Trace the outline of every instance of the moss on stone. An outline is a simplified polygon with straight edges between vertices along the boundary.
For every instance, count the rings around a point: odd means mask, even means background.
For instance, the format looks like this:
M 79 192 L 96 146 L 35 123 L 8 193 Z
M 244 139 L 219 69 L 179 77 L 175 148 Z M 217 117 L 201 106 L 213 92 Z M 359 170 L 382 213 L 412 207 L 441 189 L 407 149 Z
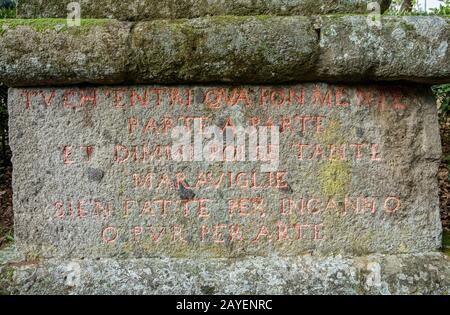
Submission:
M 54 30 L 57 31 L 80 30 L 87 30 L 95 26 L 103 26 L 115 20 L 105 19 L 81 19 L 81 27 L 67 27 L 67 19 L 55 18 L 50 18 L 48 19 L 6 19 L 0 20 L 0 34 L 1 34 L 10 29 L 14 29 L 20 26 L 29 26 L 38 31 Z
M 210 17 L 210 18 L 213 23 L 235 23 L 253 21 L 265 21 L 269 20 L 275 16 L 271 15 L 261 15 L 247 16 L 227 15 L 221 15 L 217 16 L 214 16 Z
M 431 12 L 419 12 L 415 11 L 411 12 L 400 12 L 388 10 L 388 11 L 385 12 L 384 15 L 389 16 L 433 16 L 446 17 L 450 17 L 450 15 L 444 14 L 438 14 Z
M 335 196 L 342 197 L 349 191 L 351 183 L 351 167 L 348 162 L 339 160 L 333 160 L 320 167 L 318 176 L 322 191 L 326 196 Z
M 348 162 L 335 159 L 321 166 L 318 173 L 320 185 L 323 193 L 327 196 L 332 196 L 343 197 L 349 190 L 351 183 L 351 166 Z M 316 139 L 321 145 L 326 146 L 333 144 L 338 145 L 344 144 L 346 141 L 345 133 L 339 121 L 331 118 L 327 127 L 323 132 L 316 135 Z
M 400 23 L 400 27 L 401 27 L 406 31 L 414 31 L 416 30 L 414 26 L 414 25 L 409 24 L 404 22 L 402 22 Z
M 332 144 L 337 145 L 341 145 L 347 142 L 345 137 L 346 133 L 343 129 L 340 122 L 336 119 L 330 119 L 330 120 L 326 128 L 323 132 L 319 133 L 317 133 L 316 137 L 317 141 L 326 146 Z
M 279 0 L 264 1 L 248 0 L 214 0 L 210 1 L 202 0 L 131 0 L 127 1 L 109 0 L 99 0 L 95 1 L 82 1 L 82 14 L 86 17 L 112 17 L 127 21 L 150 20 L 168 18 L 191 18 L 222 15 L 226 14 L 243 16 L 248 15 L 268 14 L 275 15 L 302 15 L 307 16 L 319 14 L 348 12 L 367 13 L 367 1 L 361 1 L 347 0 L 322 2 L 314 0 L 291 1 Z M 44 17 L 64 17 L 67 13 L 67 3 L 59 0 L 23 0 L 18 3 L 18 16 L 27 18 Z M 379 0 L 383 12 L 389 7 L 391 0 Z
M 345 17 L 358 16 L 362 16 L 367 17 L 367 14 L 363 13 L 331 13 L 333 14 L 328 14 L 320 15 L 327 18 L 340 18 Z

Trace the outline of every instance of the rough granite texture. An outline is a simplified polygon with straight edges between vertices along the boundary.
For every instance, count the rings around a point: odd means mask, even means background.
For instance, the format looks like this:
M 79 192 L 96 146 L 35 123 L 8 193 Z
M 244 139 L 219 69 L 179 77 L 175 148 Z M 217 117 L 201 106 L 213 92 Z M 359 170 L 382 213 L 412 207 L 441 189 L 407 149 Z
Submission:
M 304 256 L 289 258 L 275 256 L 267 257 L 256 257 L 232 260 L 222 259 L 129 259 L 123 260 L 105 259 L 22 261 L 12 249 L 0 251 L 0 294 L 81 294 L 85 295 L 94 294 L 132 295 L 141 294 L 157 295 L 162 294 L 176 295 L 199 294 L 233 294 L 237 295 L 248 294 L 264 295 L 271 294 L 353 294 L 403 295 L 410 294 L 424 294 L 447 295 L 450 291 L 450 259 L 440 253 L 428 253 L 408 255 L 373 255 L 361 257 L 324 257 Z
M 399 18 L 391 17 L 383 18 L 383 24 L 381 30 L 373 29 L 365 23 L 365 18 L 360 16 L 345 16 L 341 17 L 326 17 L 319 19 L 321 27 L 320 56 L 316 70 L 317 75 L 322 78 L 345 81 L 349 77 L 356 82 L 369 79 L 398 80 L 415 80 L 425 82 L 432 82 L 434 78 L 443 78 L 442 82 L 450 81 L 448 74 L 450 73 L 450 22 L 449 18 L 410 16 L 406 16 Z
M 368 13 L 367 4 L 375 0 L 344 0 L 338 1 L 330 0 L 214 0 L 93 0 L 80 0 L 81 18 L 113 18 L 134 21 L 167 18 L 171 19 L 184 18 L 193 18 L 205 16 L 228 15 L 306 15 L 340 13 Z M 72 1 L 50 0 L 18 0 L 17 17 L 28 18 L 50 18 L 67 16 L 67 4 Z M 378 0 L 383 13 L 391 4 L 390 0 Z
M 3 26 L 3 33 L 0 37 L 0 81 L 14 85 L 26 85 L 30 86 L 60 82 L 66 84 L 78 83 L 82 82 L 112 84 L 122 82 L 126 73 L 126 65 L 128 61 L 127 43 L 129 36 L 129 28 L 126 24 L 115 21 L 99 21 L 98 25 L 90 25 L 77 28 L 65 28 L 65 21 L 55 20 L 54 23 L 44 24 L 45 28 L 38 22 L 23 21 L 24 26 L 0 21 L 0 26 Z
M 311 253 L 326 255 L 346 254 L 351 255 L 412 253 L 432 251 L 441 247 L 441 227 L 436 176 L 441 154 L 441 149 L 435 100 L 428 88 L 422 86 L 330 85 L 317 83 L 300 85 L 227 87 L 223 86 L 143 86 L 87 88 L 9 89 L 10 141 L 14 166 L 13 183 L 17 248 L 31 259 L 39 257 L 201 257 L 290 256 Z M 172 126 L 183 124 L 186 118 L 203 117 L 208 126 L 247 125 L 255 116 L 262 124 L 271 123 L 285 128 L 280 137 L 280 176 L 276 183 L 261 172 L 259 162 L 176 162 L 156 153 L 158 143 L 165 152 L 165 145 L 173 144 L 169 133 L 164 134 L 166 117 L 172 118 Z M 301 132 L 300 117 L 321 117 L 320 129 L 310 118 Z M 95 146 L 87 163 L 83 146 Z M 259 201 L 245 201 L 239 211 L 234 206 L 241 197 Z M 236 231 L 230 227 L 238 224 L 242 238 L 230 236 Z M 298 143 L 309 144 L 299 159 Z M 187 211 L 179 204 L 183 200 L 193 200 Z M 229 171 L 234 179 L 230 187 L 224 177 Z M 164 212 L 158 200 L 171 200 Z M 175 185 L 177 173 L 183 175 L 182 185 Z M 343 146 L 347 153 L 343 158 L 335 153 Z M 355 144 L 363 144 L 359 157 Z M 206 199 L 204 210 L 196 202 Z M 299 234 L 298 225 L 307 225 Z M 185 104 L 190 90 L 190 106 Z M 180 226 L 181 240 L 175 233 Z M 110 212 L 103 211 L 110 202 Z M 205 225 L 205 237 L 200 239 Z
M 184 20 L 163 20 L 133 23 L 101 20 L 96 24 L 94 19 L 80 28 L 64 28 L 64 20 L 0 20 L 0 81 L 10 86 L 64 85 L 86 83 L 96 84 L 153 83 L 163 84 L 228 82 L 250 84 L 321 80 L 331 82 L 384 81 L 402 80 L 430 84 L 450 81 L 450 56 L 448 44 L 450 39 L 450 26 L 448 18 L 431 16 L 403 17 L 383 17 L 383 28 L 369 27 L 365 16 L 277 17 L 264 16 L 252 17 L 221 16 Z
M 159 83 L 165 82 L 174 83 L 181 81 L 188 82 L 275 82 L 299 78 L 310 79 L 318 55 L 317 34 L 314 30 L 312 21 L 305 17 L 216 17 L 211 19 L 199 19 L 176 21 L 160 21 L 137 23 L 133 29 L 131 41 L 131 58 L 130 71 L 139 83 L 151 81 Z

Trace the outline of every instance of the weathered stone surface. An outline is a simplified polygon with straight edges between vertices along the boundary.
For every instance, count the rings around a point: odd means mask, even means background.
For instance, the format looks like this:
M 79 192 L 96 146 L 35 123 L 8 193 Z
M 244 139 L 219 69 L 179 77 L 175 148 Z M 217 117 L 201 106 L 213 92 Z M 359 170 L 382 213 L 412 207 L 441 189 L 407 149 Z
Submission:
M 128 59 L 128 52 L 126 44 L 129 37 L 129 27 L 126 23 L 104 20 L 84 21 L 81 27 L 73 28 L 68 28 L 63 20 L 40 21 L 36 20 L 5 20 L 0 22 L 0 81 L 13 85 L 22 85 L 27 86 L 61 84 L 90 83 L 119 83 L 123 81 L 126 74 L 126 66 Z
M 202 82 L 252 82 L 287 81 L 299 78 L 307 79 L 311 77 L 318 51 L 317 36 L 311 20 L 305 17 L 218 17 L 214 18 L 175 21 L 159 21 L 137 24 L 133 30 L 131 43 L 132 59 L 130 71 L 139 83 L 150 81 L 160 83 L 164 82 L 169 83 L 197 81 Z
M 386 253 L 395 254 L 433 251 L 441 247 L 441 232 L 437 181 L 436 177 L 441 151 L 435 102 L 428 88 L 421 86 L 367 86 L 307 84 L 283 86 L 218 86 L 137 86 L 133 87 L 9 89 L 10 138 L 14 166 L 13 183 L 17 248 L 30 259 L 41 257 L 197 257 L 291 256 L 312 253 L 321 255 Z M 210 162 L 204 160 L 177 162 L 167 150 L 172 149 L 173 140 L 170 136 L 174 126 L 186 124 L 192 128 L 194 118 L 201 119 L 208 126 L 246 126 L 250 123 L 281 126 L 279 163 L 277 170 L 262 171 L 260 161 Z
M 431 78 L 441 78 L 443 82 L 449 82 L 450 64 L 450 54 L 449 50 L 450 38 L 450 24 L 448 18 L 419 16 L 389 17 L 382 18 L 382 29 L 370 27 L 363 16 L 345 16 L 341 17 L 320 17 L 319 22 L 321 31 L 320 48 L 320 57 L 317 68 L 317 76 L 323 78 L 348 81 L 350 77 L 353 81 L 370 80 L 412 80 L 420 82 L 429 82 Z
M 430 84 L 450 81 L 450 55 L 448 45 L 450 34 L 449 18 L 439 17 L 383 17 L 383 28 L 369 27 L 365 16 L 283 17 L 258 16 L 254 17 L 212 17 L 187 20 L 163 20 L 131 24 L 117 21 L 87 20 L 85 27 L 69 29 L 63 27 L 64 20 L 10 20 L 0 21 L 0 81 L 10 86 L 63 85 L 85 83 L 107 84 L 138 83 L 170 84 L 228 82 L 248 84 L 279 83 L 294 81 L 304 82 L 317 80 L 331 82 L 386 81 L 402 80 Z
M 361 257 L 325 257 L 304 256 L 292 258 L 278 257 L 257 257 L 231 260 L 223 259 L 127 259 L 123 260 L 107 259 L 25 261 L 11 259 L 0 261 L 0 292 L 4 294 L 137 294 L 237 294 L 412 294 L 430 294 L 447 295 L 450 290 L 450 263 L 448 258 L 439 253 L 425 253 L 404 255 L 373 255 Z
M 132 0 L 125 1 L 117 0 L 80 0 L 81 16 L 85 18 L 114 18 L 124 20 L 141 20 L 173 18 L 192 18 L 206 16 L 229 15 L 265 15 L 269 14 L 278 15 L 305 15 L 339 13 L 367 13 L 367 4 L 374 0 L 345 0 L 341 1 L 329 0 L 234 0 Z M 71 1 L 49 0 L 20 0 L 18 4 L 18 16 L 25 18 L 44 18 L 67 17 L 67 4 Z M 389 7 L 391 0 L 377 0 L 383 12 Z

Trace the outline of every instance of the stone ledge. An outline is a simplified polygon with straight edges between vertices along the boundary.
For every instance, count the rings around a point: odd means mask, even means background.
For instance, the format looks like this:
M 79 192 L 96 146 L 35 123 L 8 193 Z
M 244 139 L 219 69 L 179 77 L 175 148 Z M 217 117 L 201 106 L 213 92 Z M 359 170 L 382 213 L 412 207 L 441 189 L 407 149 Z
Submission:
M 450 55 L 448 45 L 450 38 L 450 19 L 442 17 L 384 17 L 381 30 L 368 26 L 365 16 L 278 17 L 261 16 L 255 17 L 224 16 L 187 20 L 164 20 L 134 23 L 99 20 L 87 20 L 86 25 L 79 28 L 66 28 L 63 20 L 0 20 L 0 81 L 10 86 L 35 86 L 44 85 L 149 83 L 168 84 L 228 82 L 256 84 L 319 80 L 333 82 L 378 81 L 396 81 L 400 80 L 430 84 L 436 84 L 450 81 Z
M 236 0 L 147 0 L 79 0 L 82 18 L 115 18 L 121 20 L 146 20 L 166 18 L 172 19 L 181 18 L 193 18 L 206 16 L 229 15 L 260 15 L 264 14 L 283 15 L 305 15 L 339 13 L 367 13 L 367 4 L 375 0 L 343 0 L 339 1 L 295 0 L 266 0 L 262 1 Z M 36 18 L 67 17 L 67 4 L 71 1 L 51 0 L 20 0 L 18 4 L 18 16 L 25 18 Z M 391 0 L 377 0 L 383 12 L 389 7 Z
M 35 262 L 21 262 L 11 258 L 11 253 L 6 261 L 0 262 L 0 293 L 7 294 L 433 294 L 446 295 L 450 290 L 450 259 L 440 253 L 433 253 L 398 255 L 374 255 L 362 257 L 324 257 L 302 256 L 294 258 L 272 257 L 256 257 L 239 260 L 215 259 L 211 260 L 189 259 L 135 259 L 119 260 L 111 259 L 91 260 L 87 259 L 66 261 L 54 260 Z
M 59 19 L 53 20 L 6 20 L 0 21 L 0 46 L 0 81 L 12 86 L 21 85 L 69 84 L 88 83 L 107 83 L 112 84 L 122 82 L 127 73 L 126 68 L 128 60 L 127 44 L 130 27 L 125 23 L 102 20 L 90 23 L 79 28 L 65 28 L 65 20 Z

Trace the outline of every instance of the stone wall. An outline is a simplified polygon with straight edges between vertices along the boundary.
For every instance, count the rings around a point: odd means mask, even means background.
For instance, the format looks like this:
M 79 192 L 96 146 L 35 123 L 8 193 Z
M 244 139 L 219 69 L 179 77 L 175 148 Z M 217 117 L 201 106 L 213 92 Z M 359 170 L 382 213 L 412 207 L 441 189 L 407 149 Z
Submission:
M 242 16 L 261 15 L 298 15 L 307 16 L 317 14 L 362 13 L 367 13 L 367 4 L 373 1 L 361 0 L 343 0 L 339 1 L 331 0 L 322 1 L 308 0 L 223 0 L 130 0 L 123 1 L 112 0 L 79 0 L 83 18 L 113 18 L 130 21 L 168 18 L 173 19 L 228 15 Z M 18 0 L 18 17 L 30 18 L 67 17 L 67 4 L 71 1 L 49 0 Z M 377 0 L 383 13 L 389 6 L 391 0 Z
M 11 146 L 14 153 L 13 164 L 26 172 L 15 172 L 15 229 L 18 248 L 29 256 L 60 257 L 233 257 L 274 254 L 292 256 L 307 252 L 324 255 L 341 254 L 360 255 L 374 253 L 408 253 L 435 250 L 441 247 L 441 230 L 436 176 L 441 150 L 434 101 L 428 90 L 420 87 L 306 84 L 285 86 L 193 87 L 137 86 L 113 88 L 65 89 L 10 89 Z M 274 161 L 250 160 L 246 134 L 242 147 L 236 143 L 232 146 L 244 151 L 242 160 L 233 154 L 230 160 L 223 158 L 226 147 L 220 150 L 218 159 L 210 160 L 208 147 L 211 135 L 195 129 L 195 122 L 201 122 L 203 130 L 216 125 L 221 132 L 242 127 L 280 125 L 279 147 L 269 150 L 279 150 L 279 165 L 269 172 L 261 169 Z M 190 147 L 188 154 L 201 156 L 182 161 L 173 143 L 175 128 L 181 125 L 190 133 L 188 143 L 199 139 L 205 144 L 194 153 Z
M 373 25 L 364 13 L 367 1 L 138 1 L 81 1 L 83 22 L 77 28 L 66 25 L 64 1 L 20 1 L 18 14 L 31 19 L 0 20 L 0 80 L 10 86 L 8 103 L 14 170 L 13 178 L 16 244 L 12 249 L 0 251 L 0 292 L 16 294 L 193 294 L 448 294 L 450 287 L 449 259 L 440 253 L 442 229 L 439 217 L 437 171 L 441 154 L 437 112 L 429 85 L 450 80 L 449 19 L 445 17 L 419 16 L 383 17 L 381 28 Z M 383 10 L 390 1 L 382 1 Z
M 79 28 L 66 28 L 64 20 L 25 20 L 0 22 L 0 80 L 11 86 L 59 85 L 88 83 L 97 84 L 151 83 L 166 84 L 207 83 L 220 82 L 226 83 L 269 84 L 297 81 L 357 82 L 402 80 L 429 84 L 446 82 L 450 74 L 450 57 L 448 45 L 450 34 L 448 19 L 441 17 L 385 17 L 381 30 L 368 26 L 366 16 L 276 17 L 260 16 L 256 17 L 217 17 L 186 20 L 163 20 L 133 23 L 110 20 L 85 20 Z

